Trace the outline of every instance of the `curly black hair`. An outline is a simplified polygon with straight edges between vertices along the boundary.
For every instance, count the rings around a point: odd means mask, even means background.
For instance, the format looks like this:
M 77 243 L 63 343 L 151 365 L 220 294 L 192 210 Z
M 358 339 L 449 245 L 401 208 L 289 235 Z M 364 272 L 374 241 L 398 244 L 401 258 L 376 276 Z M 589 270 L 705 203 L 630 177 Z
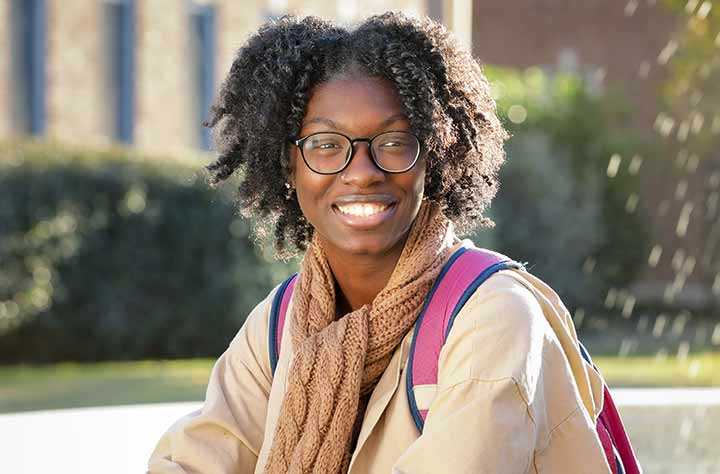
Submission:
M 429 19 L 410 18 L 400 13 L 391 12 L 369 18 L 350 31 L 316 17 L 299 18 L 287 16 L 263 25 L 239 51 L 211 109 L 207 126 L 212 127 L 219 158 L 207 167 L 210 186 L 216 186 L 238 170 L 241 178 L 237 198 L 243 215 L 257 217 L 256 234 L 262 238 L 272 235 L 277 253 L 286 256 L 305 249 L 312 236 L 313 228 L 303 217 L 296 194 L 287 195 L 285 184 L 290 173 L 289 140 L 297 138 L 313 87 L 333 78 L 359 72 L 387 79 L 394 85 L 413 132 L 420 138 L 427 160 L 425 195 L 439 204 L 461 234 L 482 226 L 492 226 L 493 222 L 482 214 L 498 190 L 497 173 L 505 158 L 503 143 L 508 136 L 497 116 L 489 85 L 478 63 L 443 26 Z

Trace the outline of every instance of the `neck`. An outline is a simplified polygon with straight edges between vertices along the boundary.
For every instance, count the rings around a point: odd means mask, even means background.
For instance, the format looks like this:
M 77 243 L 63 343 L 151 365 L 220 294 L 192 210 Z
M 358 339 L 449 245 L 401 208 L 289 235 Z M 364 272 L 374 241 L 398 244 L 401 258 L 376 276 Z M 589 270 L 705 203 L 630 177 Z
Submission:
M 405 240 L 404 239 L 383 255 L 357 255 L 334 252 L 326 252 L 327 260 L 335 279 L 336 287 L 336 309 L 340 316 L 358 309 L 367 304 L 371 303 L 379 293 L 387 284 L 396 266 L 404 247 Z

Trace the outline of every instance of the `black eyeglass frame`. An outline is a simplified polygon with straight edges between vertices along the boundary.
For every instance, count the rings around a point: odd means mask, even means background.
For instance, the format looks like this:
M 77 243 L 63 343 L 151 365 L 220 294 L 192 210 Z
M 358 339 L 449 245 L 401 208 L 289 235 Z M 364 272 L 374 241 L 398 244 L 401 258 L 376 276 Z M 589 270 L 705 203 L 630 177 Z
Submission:
M 355 143 L 360 142 L 367 142 L 368 148 L 373 163 L 382 171 L 389 174 L 399 174 L 409 171 L 417 162 L 420 156 L 422 147 L 421 141 L 414 133 L 404 130 L 390 130 L 377 133 L 370 137 L 362 137 L 354 139 L 340 132 L 326 131 L 315 132 L 300 138 L 291 141 L 291 143 L 299 148 L 304 162 L 309 169 L 318 174 L 327 175 L 332 175 L 342 172 L 350 163 L 355 153 Z M 343 137 L 350 142 L 350 148 L 344 163 L 338 170 L 331 172 L 321 172 L 314 169 L 308 162 L 304 155 L 304 144 L 307 139 L 320 134 L 335 134 Z M 372 141 L 379 136 L 389 133 L 404 133 L 413 137 L 417 143 L 417 153 L 411 164 L 402 170 L 388 170 L 379 164 L 372 147 Z

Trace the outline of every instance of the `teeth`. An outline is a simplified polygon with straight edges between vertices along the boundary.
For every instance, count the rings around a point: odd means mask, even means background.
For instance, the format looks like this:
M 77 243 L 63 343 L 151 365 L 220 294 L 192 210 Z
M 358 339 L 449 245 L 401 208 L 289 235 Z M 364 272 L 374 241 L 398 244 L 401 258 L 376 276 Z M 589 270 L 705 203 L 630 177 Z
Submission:
M 389 206 L 385 204 L 369 203 L 355 203 L 357 204 L 338 205 L 337 207 L 341 213 L 359 217 L 368 217 L 386 210 Z

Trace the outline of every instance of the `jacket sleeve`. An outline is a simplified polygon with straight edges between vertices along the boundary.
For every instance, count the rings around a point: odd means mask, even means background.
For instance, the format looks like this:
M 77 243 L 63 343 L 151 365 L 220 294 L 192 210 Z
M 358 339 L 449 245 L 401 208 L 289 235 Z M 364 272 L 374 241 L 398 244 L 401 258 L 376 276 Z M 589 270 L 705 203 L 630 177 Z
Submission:
M 556 474 L 584 473 L 606 474 L 610 472 L 592 422 L 583 409 L 570 369 L 534 295 L 520 283 L 500 272 L 486 281 L 468 301 L 456 318 L 439 358 L 437 393 L 429 408 L 423 432 L 398 461 L 393 472 L 399 474 L 442 472 L 487 474 L 552 472 Z
M 272 381 L 268 357 L 268 323 L 271 295 L 255 307 L 238 333 L 213 367 L 207 389 L 205 401 L 201 409 L 178 420 L 162 436 L 150 457 L 148 465 L 148 474 L 232 473 L 237 474 L 250 474 L 254 471 L 263 438 L 268 399 Z

